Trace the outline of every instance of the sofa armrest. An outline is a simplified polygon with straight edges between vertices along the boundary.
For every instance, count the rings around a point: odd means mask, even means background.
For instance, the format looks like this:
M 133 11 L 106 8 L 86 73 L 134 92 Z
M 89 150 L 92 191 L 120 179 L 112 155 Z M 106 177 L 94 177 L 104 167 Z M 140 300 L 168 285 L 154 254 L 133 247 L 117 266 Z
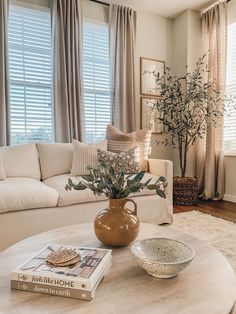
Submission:
M 168 160 L 154 159 L 148 159 L 149 165 L 149 172 L 154 175 L 159 176 L 163 176 L 167 179 L 168 185 L 165 192 L 168 202 L 172 207 L 173 209 L 173 165 L 172 161 Z

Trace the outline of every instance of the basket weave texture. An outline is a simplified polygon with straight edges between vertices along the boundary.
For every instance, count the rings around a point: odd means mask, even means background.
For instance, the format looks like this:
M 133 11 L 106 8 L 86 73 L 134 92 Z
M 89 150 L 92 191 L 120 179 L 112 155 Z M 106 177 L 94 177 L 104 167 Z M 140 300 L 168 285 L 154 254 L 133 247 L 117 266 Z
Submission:
M 174 177 L 173 184 L 173 201 L 175 205 L 193 205 L 197 203 L 198 195 L 198 182 L 197 178 L 187 177 Z

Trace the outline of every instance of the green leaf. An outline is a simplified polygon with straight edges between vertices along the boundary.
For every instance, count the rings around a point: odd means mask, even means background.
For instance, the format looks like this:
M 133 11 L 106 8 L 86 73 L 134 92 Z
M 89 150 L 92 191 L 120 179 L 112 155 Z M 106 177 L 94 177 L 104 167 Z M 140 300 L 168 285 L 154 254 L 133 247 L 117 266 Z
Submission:
M 70 185 L 72 187 L 74 184 L 72 180 L 71 179 L 70 177 L 68 180 L 69 187 Z
M 127 181 L 127 185 L 130 186 L 132 185 L 132 180 L 128 179 Z
M 88 187 L 80 182 L 78 184 L 73 186 L 74 189 L 77 190 L 84 190 Z
M 84 179 L 86 181 L 90 182 L 94 181 L 94 177 L 91 175 L 83 175 L 81 176 L 83 180 Z
M 147 186 L 147 189 L 150 190 L 156 190 L 157 189 L 157 185 L 155 184 L 151 184 Z
M 106 188 L 106 185 L 105 184 L 101 182 L 101 183 L 98 184 L 97 187 L 99 190 L 102 190 Z
M 65 187 L 66 192 L 67 191 L 71 191 L 72 187 L 67 184 Z
M 147 180 L 144 184 L 145 187 L 147 187 L 150 182 L 151 182 L 152 178 L 151 178 Z
M 115 177 L 115 172 L 113 168 L 111 167 L 110 166 L 109 170 L 111 177 Z
M 164 191 L 157 189 L 156 192 L 156 194 L 162 198 L 166 198 L 166 196 L 164 192 Z
M 118 175 L 117 180 L 118 184 L 122 186 L 124 185 L 124 173 L 122 170 L 121 173 Z
M 134 178 L 133 181 L 135 181 L 138 182 L 136 181 L 140 182 L 143 178 L 145 174 L 145 171 L 143 171 L 139 172 Z
M 166 182 L 166 178 L 162 176 L 160 176 L 159 179 L 159 181 Z

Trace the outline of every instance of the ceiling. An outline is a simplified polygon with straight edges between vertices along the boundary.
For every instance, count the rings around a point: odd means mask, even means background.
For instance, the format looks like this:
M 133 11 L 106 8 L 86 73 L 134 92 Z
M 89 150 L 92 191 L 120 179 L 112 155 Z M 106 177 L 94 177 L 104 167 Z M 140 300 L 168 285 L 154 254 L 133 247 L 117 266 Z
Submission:
M 136 9 L 137 10 L 142 10 L 156 14 L 162 16 L 172 18 L 176 16 L 183 11 L 187 9 L 198 10 L 204 8 L 208 5 L 212 3 L 212 1 L 206 0 L 106 0 L 106 2 L 112 3 L 116 3 L 130 6 Z

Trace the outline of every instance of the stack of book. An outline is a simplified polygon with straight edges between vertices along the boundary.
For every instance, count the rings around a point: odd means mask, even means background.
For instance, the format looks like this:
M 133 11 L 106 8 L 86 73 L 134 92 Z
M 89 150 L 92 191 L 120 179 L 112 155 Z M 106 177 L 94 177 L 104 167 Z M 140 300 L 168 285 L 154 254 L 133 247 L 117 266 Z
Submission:
M 67 246 L 55 244 L 50 244 L 17 268 L 11 273 L 11 288 L 14 289 L 41 293 L 46 294 L 80 299 L 85 300 L 92 300 L 94 296 L 96 289 L 111 266 L 111 250 L 95 248 L 90 248 L 71 246 Z M 55 266 L 47 262 L 47 257 L 50 253 L 62 249 L 74 249 L 80 256 L 80 261 L 72 266 L 61 267 Z

